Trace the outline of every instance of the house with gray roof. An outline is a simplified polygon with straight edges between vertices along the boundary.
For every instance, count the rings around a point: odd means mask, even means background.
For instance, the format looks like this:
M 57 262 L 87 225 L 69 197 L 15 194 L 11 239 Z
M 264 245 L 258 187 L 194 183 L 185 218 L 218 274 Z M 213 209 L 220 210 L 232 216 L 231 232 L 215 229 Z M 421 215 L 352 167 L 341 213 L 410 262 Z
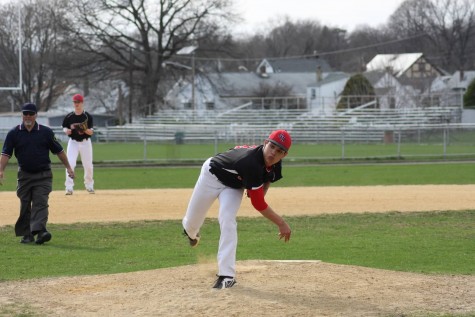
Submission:
M 315 72 L 328 73 L 333 71 L 327 61 L 321 58 L 317 57 L 310 57 L 308 58 L 290 58 L 268 59 L 263 59 L 257 67 L 256 71 L 259 73 L 302 73 Z
M 475 123 L 475 109 L 463 109 L 463 96 L 471 82 L 475 79 L 475 70 L 466 70 L 462 72 L 456 70 L 452 75 L 442 76 L 435 78 L 431 85 L 430 89 L 426 91 L 426 95 L 438 95 L 438 101 L 442 104 L 455 105 L 455 106 L 459 105 L 462 112 L 462 123 Z
M 240 106 L 247 103 L 251 102 L 253 107 L 260 108 L 295 108 L 306 109 L 306 87 L 310 84 L 316 82 L 316 74 L 312 73 L 273 73 L 264 75 L 253 72 L 231 72 L 227 73 L 218 73 L 200 74 L 195 77 L 195 110 L 224 110 Z M 182 80 L 177 83 L 173 89 L 169 91 L 165 98 L 165 103 L 175 109 L 191 109 L 192 105 L 191 99 L 192 93 L 192 84 Z
M 431 86 L 431 91 L 442 92 L 446 93 L 453 92 L 451 93 L 458 92 L 465 92 L 468 87 L 473 80 L 475 80 L 475 71 L 471 70 L 472 71 L 467 70 L 462 73 L 459 71 L 454 72 L 452 75 L 442 76 L 435 78 Z
M 198 111 L 209 110 L 224 110 L 241 106 L 247 103 L 250 107 L 261 108 L 271 108 L 275 109 L 286 108 L 307 109 L 306 98 L 307 86 L 326 76 L 326 71 L 331 70 L 327 62 L 320 58 L 284 59 L 265 59 L 259 64 L 254 72 L 225 72 L 199 73 L 195 75 L 194 85 L 185 79 L 180 79 L 168 93 L 164 99 L 165 104 L 172 109 L 193 109 Z M 194 95 L 194 103 L 192 99 Z

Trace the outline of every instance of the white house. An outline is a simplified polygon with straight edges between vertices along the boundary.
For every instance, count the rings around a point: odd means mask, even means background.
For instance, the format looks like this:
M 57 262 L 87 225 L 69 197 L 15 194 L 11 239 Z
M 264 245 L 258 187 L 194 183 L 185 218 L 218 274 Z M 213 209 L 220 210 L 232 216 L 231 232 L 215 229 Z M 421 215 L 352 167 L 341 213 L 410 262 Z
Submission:
M 346 83 L 350 77 L 350 75 L 342 72 L 334 72 L 336 73 L 323 74 L 321 80 L 317 79 L 315 83 L 307 86 L 307 100 L 308 108 L 316 115 L 326 116 L 331 115 L 335 112 L 339 97 L 344 88 Z
M 431 85 L 430 90 L 426 94 L 438 95 L 439 103 L 445 105 L 459 105 L 462 109 L 462 123 L 475 123 L 475 109 L 463 109 L 463 95 L 472 81 L 475 80 L 475 71 L 464 71 L 462 75 L 459 70 L 448 76 L 442 76 L 435 78 Z
M 416 107 L 416 102 L 414 98 L 415 92 L 409 87 L 402 85 L 389 71 L 372 71 L 363 73 L 363 75 L 371 84 L 375 91 L 375 98 L 378 102 L 379 109 L 383 110 L 392 109 L 412 108 Z M 307 87 L 307 103 L 314 114 L 324 116 L 331 115 L 335 113 L 337 105 L 345 86 L 351 75 L 341 72 L 334 72 L 336 73 L 324 74 L 321 80 Z
M 444 72 L 442 71 L 424 57 L 423 53 L 406 53 L 402 54 L 377 54 L 366 66 L 366 71 L 389 71 L 397 78 L 404 76 L 408 78 L 429 78 L 444 75 Z
M 447 92 L 451 91 L 453 92 L 457 92 L 461 91 L 465 92 L 468 87 L 473 80 L 475 80 L 475 71 L 464 71 L 462 75 L 460 71 L 456 71 L 451 75 L 445 76 L 441 76 L 434 79 L 431 86 L 431 91 Z
M 416 99 L 415 101 L 416 92 L 409 86 L 405 86 L 400 83 L 398 79 L 393 76 L 389 71 L 371 71 L 363 73 L 363 74 L 370 82 L 375 90 L 375 93 L 378 98 L 379 106 L 380 110 L 395 109 L 407 109 L 416 107 Z
M 438 95 L 441 103 L 452 105 L 461 105 L 463 95 L 471 82 L 475 79 L 475 71 L 464 71 L 462 76 L 458 70 L 449 76 L 442 76 L 435 78 L 432 82 L 429 90 L 425 92 L 427 94 Z

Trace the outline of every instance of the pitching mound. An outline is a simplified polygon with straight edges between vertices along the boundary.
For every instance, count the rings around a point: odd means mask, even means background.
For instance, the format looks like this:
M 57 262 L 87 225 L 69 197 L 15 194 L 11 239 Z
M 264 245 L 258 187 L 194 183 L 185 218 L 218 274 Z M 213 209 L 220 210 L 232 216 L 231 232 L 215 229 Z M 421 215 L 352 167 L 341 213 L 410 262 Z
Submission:
M 122 274 L 31 280 L 19 283 L 2 283 L 0 307 L 20 308 L 27 304 L 30 311 L 43 316 L 220 316 L 396 316 L 417 315 L 421 313 L 461 313 L 475 310 L 474 298 L 475 278 L 466 276 L 430 276 L 316 262 L 288 262 L 244 261 L 238 263 L 238 284 L 231 289 L 215 290 L 211 288 L 216 268 L 214 263 Z
M 237 285 L 230 289 L 218 291 L 211 288 L 216 272 L 216 262 L 212 260 L 196 265 L 121 274 L 52 278 L 0 283 L 0 313 L 6 310 L 11 316 L 21 312 L 41 316 L 272 316 L 390 316 L 440 314 L 461 314 L 475 311 L 475 276 L 424 275 L 325 263 L 317 261 L 286 262 L 268 261 L 240 261 L 237 266 Z M 472 209 L 475 204 L 475 185 L 461 186 L 399 186 L 308 188 L 271 188 L 268 200 L 280 214 L 289 215 L 347 212 L 419 211 Z M 73 196 L 65 196 L 63 192 L 53 192 L 50 201 L 50 223 L 63 223 L 105 221 L 122 221 L 146 219 L 181 219 L 192 190 L 179 189 L 175 190 L 99 191 L 93 196 L 82 190 L 75 192 Z M 2 204 L 0 211 L 0 225 L 13 224 L 18 214 L 18 201 L 14 192 L 1 192 L 0 197 Z M 245 200 L 239 216 L 259 216 Z M 216 217 L 216 205 L 208 216 Z

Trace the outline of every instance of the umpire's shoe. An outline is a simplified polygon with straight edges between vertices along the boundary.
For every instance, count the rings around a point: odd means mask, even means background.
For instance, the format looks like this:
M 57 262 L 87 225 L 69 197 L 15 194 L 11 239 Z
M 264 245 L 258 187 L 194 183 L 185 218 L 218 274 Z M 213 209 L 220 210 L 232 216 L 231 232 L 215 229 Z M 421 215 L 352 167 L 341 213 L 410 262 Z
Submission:
M 38 234 L 36 241 L 36 244 L 42 244 L 51 240 L 52 236 L 48 231 L 43 231 L 39 233 Z
M 25 244 L 27 244 L 35 242 L 34 236 L 30 234 L 31 235 L 27 235 L 23 236 L 21 240 L 20 239 L 20 243 Z
M 183 232 L 186 237 L 187 235 L 187 237 L 189 241 L 190 246 L 192 247 L 196 247 L 199 243 L 200 239 L 200 235 L 199 233 L 197 234 L 195 239 L 190 238 L 190 237 L 187 233 L 185 229 L 184 230 Z

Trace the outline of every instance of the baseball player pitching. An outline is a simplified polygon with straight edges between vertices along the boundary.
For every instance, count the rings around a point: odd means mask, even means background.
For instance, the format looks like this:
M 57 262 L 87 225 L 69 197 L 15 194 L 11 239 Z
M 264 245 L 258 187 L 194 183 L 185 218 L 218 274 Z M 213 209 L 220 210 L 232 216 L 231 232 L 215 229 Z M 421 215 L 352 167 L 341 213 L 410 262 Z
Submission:
M 218 265 L 218 275 L 213 288 L 220 289 L 229 288 L 236 284 L 236 277 L 237 226 L 236 218 L 245 190 L 255 209 L 272 222 L 279 228 L 279 238 L 289 242 L 291 230 L 288 224 L 268 204 L 265 199 L 265 195 L 271 184 L 282 178 L 282 160 L 288 153 L 291 143 L 291 138 L 288 132 L 284 130 L 277 130 L 272 132 L 262 145 L 256 146 L 237 146 L 206 160 L 202 166 L 200 174 L 195 186 L 183 220 L 184 233 L 187 237 L 191 246 L 196 248 L 200 239 L 200 229 L 203 224 L 208 211 L 215 200 L 219 199 L 219 212 L 218 219 L 220 227 L 220 237 L 217 257 Z
M 73 96 L 74 110 L 66 115 L 63 121 L 62 125 L 64 133 L 69 137 L 67 148 L 67 155 L 69 163 L 74 171 L 76 166 L 78 155 L 80 155 L 84 171 L 84 182 L 86 189 L 89 193 L 94 194 L 93 165 L 93 157 L 92 144 L 90 138 L 94 134 L 93 125 L 93 118 L 89 113 L 84 110 L 84 99 L 82 95 L 78 94 Z M 66 195 L 72 195 L 74 188 L 74 180 L 66 174 L 66 179 L 65 183 L 66 191 Z

